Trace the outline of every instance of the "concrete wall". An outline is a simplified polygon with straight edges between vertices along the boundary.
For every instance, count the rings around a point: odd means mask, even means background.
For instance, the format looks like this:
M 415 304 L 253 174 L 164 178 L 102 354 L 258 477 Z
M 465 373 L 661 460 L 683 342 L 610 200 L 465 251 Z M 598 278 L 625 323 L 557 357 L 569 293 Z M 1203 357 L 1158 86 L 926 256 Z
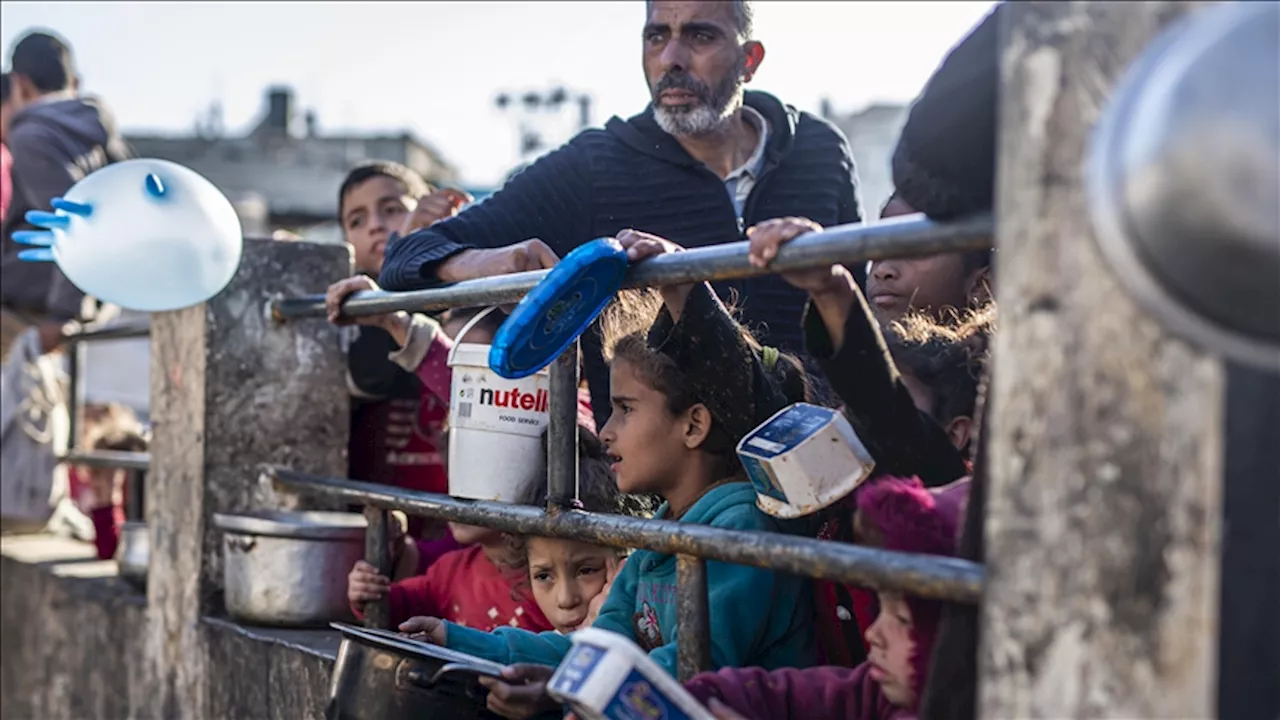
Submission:
M 146 681 L 144 669 L 146 596 L 118 578 L 114 561 L 96 561 L 92 545 L 49 536 L 4 537 L 0 545 L 0 716 L 7 720 L 115 720 L 158 715 L 161 697 Z M 330 676 L 340 637 L 335 631 L 246 629 L 221 618 L 202 617 L 197 627 L 208 653 L 207 708 L 179 707 L 167 717 L 254 720 L 322 719 Z

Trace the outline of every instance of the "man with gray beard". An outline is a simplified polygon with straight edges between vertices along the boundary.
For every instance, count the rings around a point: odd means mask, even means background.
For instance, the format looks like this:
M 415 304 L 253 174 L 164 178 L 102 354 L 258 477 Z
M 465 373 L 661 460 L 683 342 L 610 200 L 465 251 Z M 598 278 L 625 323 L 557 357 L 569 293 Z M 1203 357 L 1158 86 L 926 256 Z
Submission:
M 614 116 L 603 129 L 589 129 L 516 174 L 493 196 L 440 223 L 389 242 L 380 279 L 384 289 L 402 291 L 486 276 L 545 268 L 582 243 L 630 229 L 652 233 L 691 248 L 742 240 L 747 229 L 764 220 L 787 216 L 808 217 L 827 227 L 861 220 L 855 184 L 856 172 L 845 137 L 828 122 L 784 104 L 769 94 L 745 90 L 765 59 L 765 47 L 754 39 L 750 0 L 710 1 L 649 0 L 642 36 L 643 66 L 653 103 L 643 112 L 625 121 Z M 802 351 L 801 318 L 806 296 L 774 275 L 715 284 L 720 297 L 735 300 L 744 320 L 763 342 L 797 354 Z M 601 357 L 598 333 L 588 332 L 583 338 L 586 373 L 599 426 L 609 417 L 608 374 Z

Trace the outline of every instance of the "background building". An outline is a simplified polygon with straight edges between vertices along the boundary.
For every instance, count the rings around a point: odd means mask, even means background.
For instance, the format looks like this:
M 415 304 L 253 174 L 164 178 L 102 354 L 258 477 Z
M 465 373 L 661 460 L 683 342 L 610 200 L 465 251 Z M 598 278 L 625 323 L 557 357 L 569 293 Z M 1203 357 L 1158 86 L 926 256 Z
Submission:
M 846 114 L 835 114 L 829 102 L 824 101 L 822 111 L 823 116 L 838 127 L 848 139 L 853 156 L 858 168 L 863 215 L 868 219 L 876 219 L 880 209 L 893 192 L 893 182 L 890 164 L 892 154 L 910 106 L 898 104 L 873 104 L 860 111 Z
M 458 174 L 436 149 L 412 133 L 322 135 L 315 112 L 296 113 L 292 90 L 278 85 L 267 90 L 265 115 L 254 129 L 241 137 L 224 134 L 216 107 L 198 124 L 195 133 L 184 136 L 135 135 L 126 137 L 139 157 L 155 157 L 179 163 L 200 173 L 220 188 L 235 205 L 247 236 L 265 236 L 276 230 L 288 230 L 315 241 L 339 242 L 341 238 L 336 221 L 337 191 L 350 168 L 366 160 L 389 160 L 403 163 L 436 184 L 453 184 Z

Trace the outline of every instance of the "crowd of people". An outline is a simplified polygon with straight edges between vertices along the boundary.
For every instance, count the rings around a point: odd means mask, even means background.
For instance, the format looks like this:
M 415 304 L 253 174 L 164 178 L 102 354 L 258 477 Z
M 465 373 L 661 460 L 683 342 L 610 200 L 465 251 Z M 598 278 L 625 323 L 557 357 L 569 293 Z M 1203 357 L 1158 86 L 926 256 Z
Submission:
M 652 517 L 729 529 L 786 533 L 907 552 L 981 559 L 982 457 L 976 457 L 989 342 L 995 329 L 992 251 L 830 266 L 725 282 L 684 284 L 621 293 L 583 338 L 583 382 L 579 398 L 579 504 L 587 511 Z M 489 344 L 505 316 L 501 309 L 457 308 L 438 316 L 403 312 L 349 319 L 340 308 L 351 293 L 382 288 L 398 291 L 552 266 L 568 251 L 599 236 L 615 237 L 634 264 L 689 248 L 747 239 L 752 264 L 767 269 L 785 244 L 814 229 L 863 221 L 849 143 L 830 123 L 746 86 L 765 59 L 764 45 L 754 39 L 752 3 L 650 1 L 642 34 L 644 75 L 653 103 L 641 113 L 585 132 L 526 167 L 481 204 L 456 189 L 434 188 L 404 165 L 374 160 L 354 168 L 338 190 L 338 217 L 357 272 L 328 288 L 328 321 L 342 326 L 352 406 L 350 477 L 436 493 L 448 493 L 449 350 L 458 342 Z M 356 614 L 384 599 L 400 632 L 506 665 L 503 680 L 487 678 L 489 710 L 511 719 L 562 713 L 545 689 L 578 628 L 599 627 L 627 636 L 674 676 L 677 638 L 675 557 L 639 548 L 627 554 L 577 541 L 509 535 L 485 528 L 412 519 L 392 535 L 390 575 L 361 560 L 349 571 L 347 595 Z M 707 572 L 712 669 L 685 684 L 718 718 L 850 718 L 965 717 L 972 714 L 975 653 L 971 609 L 919 598 L 714 561 Z M 81 174 L 124 153 L 101 106 L 78 96 L 66 46 L 33 34 L 17 45 L 7 83 L 4 140 L 13 153 L 12 182 L 6 181 L 3 308 L 6 328 L 51 327 L 76 318 L 64 282 L 33 274 L 57 272 L 55 265 L 13 267 L 11 235 L 27 209 L 44 207 Z M 913 106 L 892 160 L 896 193 L 878 213 L 881 220 L 919 212 L 941 221 L 991 209 L 994 181 L 997 7 L 944 61 Z M 734 450 L 746 433 L 797 401 L 839 407 L 875 461 L 874 474 L 852 492 L 796 519 L 766 513 Z M 123 476 L 95 471 L 89 481 L 99 514 L 100 552 L 108 554 Z M 85 440 L 88 448 L 145 449 L 146 438 L 127 417 L 109 413 Z M 50 132 L 75 126 L 79 146 L 60 141 L 52 159 Z M 27 57 L 59 58 L 61 75 L 34 70 Z M 545 482 L 530 481 L 521 502 L 545 504 Z

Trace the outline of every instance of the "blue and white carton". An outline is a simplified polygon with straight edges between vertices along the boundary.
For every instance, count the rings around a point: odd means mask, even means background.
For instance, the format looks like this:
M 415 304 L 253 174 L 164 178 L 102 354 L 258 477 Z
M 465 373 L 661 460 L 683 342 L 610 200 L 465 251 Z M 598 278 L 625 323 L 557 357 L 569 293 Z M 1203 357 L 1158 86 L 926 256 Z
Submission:
M 678 682 L 653 661 L 630 639 L 614 632 L 593 628 L 586 628 L 572 633 L 573 646 L 548 683 L 548 693 L 558 701 L 569 705 L 581 720 L 714 720 L 713 716 Z
M 745 436 L 738 445 L 736 451 L 757 493 L 757 507 L 772 516 L 790 519 L 810 514 L 828 506 L 846 496 L 871 475 L 875 462 L 844 415 L 839 411 L 806 403 L 796 403 L 780 411 Z

